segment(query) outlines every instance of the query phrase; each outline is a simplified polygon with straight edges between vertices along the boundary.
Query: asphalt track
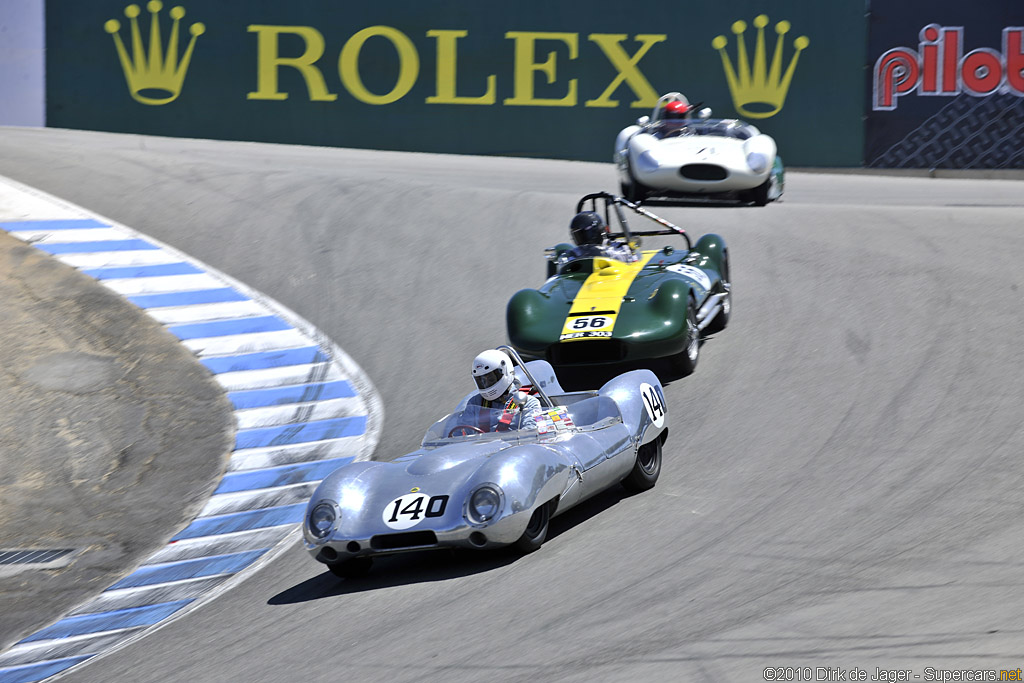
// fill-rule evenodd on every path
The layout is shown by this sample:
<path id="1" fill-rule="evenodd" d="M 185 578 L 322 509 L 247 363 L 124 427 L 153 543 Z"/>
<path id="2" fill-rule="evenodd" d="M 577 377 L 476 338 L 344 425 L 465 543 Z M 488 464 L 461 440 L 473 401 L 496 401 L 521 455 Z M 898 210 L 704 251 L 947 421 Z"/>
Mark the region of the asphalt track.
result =
<path id="1" fill-rule="evenodd" d="M 654 491 L 631 497 L 612 492 L 559 519 L 542 551 L 526 557 L 435 554 L 382 560 L 364 582 L 344 582 L 325 572 L 297 546 L 238 587 L 144 639 L 70 672 L 66 681 L 454 681 L 621 681 L 625 680 L 758 681 L 769 666 L 905 669 L 1016 669 L 1024 664 L 1024 530 L 1021 354 L 1024 184 L 1018 181 L 790 174 L 783 202 L 764 208 L 665 208 L 663 214 L 696 235 L 717 231 L 730 246 L 735 308 L 730 328 L 705 344 L 697 374 L 667 386 L 670 434 L 662 478 Z M 475 352 L 504 340 L 504 306 L 511 292 L 543 281 L 542 247 L 563 240 L 578 196 L 615 185 L 611 165 L 335 150 L 6 128 L 0 138 L 0 173 L 111 217 L 188 253 L 260 290 L 318 326 L 360 363 L 381 393 L 387 415 L 377 457 L 388 459 L 413 448 L 428 424 L 470 389 L 467 367 Z"/>

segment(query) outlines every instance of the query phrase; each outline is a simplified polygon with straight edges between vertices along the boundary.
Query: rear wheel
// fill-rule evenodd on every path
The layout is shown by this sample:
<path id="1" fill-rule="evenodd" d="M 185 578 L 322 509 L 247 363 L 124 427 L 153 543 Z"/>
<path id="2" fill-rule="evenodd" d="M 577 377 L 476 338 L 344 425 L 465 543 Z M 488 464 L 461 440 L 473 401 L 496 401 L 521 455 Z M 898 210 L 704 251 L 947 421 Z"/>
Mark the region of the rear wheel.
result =
<path id="1" fill-rule="evenodd" d="M 539 549 L 545 540 L 549 529 L 551 506 L 550 504 L 543 504 L 535 510 L 522 536 L 516 541 L 515 545 L 518 550 L 524 554 L 530 553 Z"/>
<path id="2" fill-rule="evenodd" d="M 622 481 L 623 487 L 632 492 L 641 492 L 653 488 L 660 474 L 662 462 L 662 440 L 660 436 L 652 441 L 641 446 L 638 450 L 635 463 L 631 473 Z"/>
<path id="3" fill-rule="evenodd" d="M 721 280 L 725 295 L 721 302 L 721 308 L 714 318 L 710 321 L 705 329 L 705 333 L 712 334 L 724 330 L 728 325 L 731 313 L 731 286 L 728 251 L 723 251 L 722 257 Z"/>
<path id="4" fill-rule="evenodd" d="M 339 577 L 349 579 L 358 578 L 366 575 L 372 566 L 374 560 L 370 557 L 355 557 L 340 562 L 326 565 L 330 572 Z"/>
<path id="5" fill-rule="evenodd" d="M 693 373 L 696 368 L 700 351 L 700 331 L 697 326 L 696 307 L 694 299 L 691 295 L 688 299 L 686 314 L 686 337 L 684 349 L 671 359 L 673 369 L 682 376 L 687 376 Z"/>

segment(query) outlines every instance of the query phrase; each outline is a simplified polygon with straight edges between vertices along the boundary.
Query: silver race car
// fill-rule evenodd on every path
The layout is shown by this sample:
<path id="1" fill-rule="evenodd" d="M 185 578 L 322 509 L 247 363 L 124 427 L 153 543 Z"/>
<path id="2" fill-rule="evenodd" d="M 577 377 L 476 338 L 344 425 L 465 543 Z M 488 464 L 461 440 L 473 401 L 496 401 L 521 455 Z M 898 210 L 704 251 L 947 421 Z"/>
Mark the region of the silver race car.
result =
<path id="1" fill-rule="evenodd" d="M 784 169 L 774 140 L 751 125 L 736 119 L 712 119 L 710 109 L 690 104 L 682 94 L 673 91 L 660 98 L 650 117 L 644 117 L 620 132 L 615 143 L 614 160 L 617 166 L 623 196 L 635 203 L 648 198 L 733 200 L 763 206 L 781 196 L 784 186 Z"/>
<path id="2" fill-rule="evenodd" d="M 667 439 L 666 407 L 662 386 L 651 370 L 634 370 L 615 377 L 597 391 L 564 392 L 549 364 L 542 360 L 524 363 L 510 346 L 500 347 L 518 367 L 516 371 L 541 405 L 532 415 L 537 428 L 486 431 L 501 420 L 465 397 L 456 411 L 430 426 L 418 450 L 390 462 L 353 462 L 336 470 L 320 483 L 309 502 L 303 524 L 305 546 L 312 556 L 340 577 L 353 577 L 367 572 L 375 555 L 448 547 L 484 549 L 513 545 L 525 553 L 538 549 L 546 538 L 550 519 L 586 499 L 621 482 L 629 490 L 642 491 L 653 487 L 661 471 L 663 442 Z"/>

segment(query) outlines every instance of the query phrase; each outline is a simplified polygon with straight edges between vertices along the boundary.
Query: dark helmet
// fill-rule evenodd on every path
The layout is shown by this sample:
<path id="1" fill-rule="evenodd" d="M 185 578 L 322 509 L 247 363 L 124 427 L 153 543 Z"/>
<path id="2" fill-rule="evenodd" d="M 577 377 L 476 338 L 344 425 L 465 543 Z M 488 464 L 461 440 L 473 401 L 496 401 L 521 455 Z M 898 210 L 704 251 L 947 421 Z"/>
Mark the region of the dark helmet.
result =
<path id="1" fill-rule="evenodd" d="M 570 227 L 571 236 L 576 245 L 580 246 L 587 245 L 601 245 L 609 233 L 609 229 L 600 215 L 596 212 L 586 211 L 577 214 L 572 220 Z"/>

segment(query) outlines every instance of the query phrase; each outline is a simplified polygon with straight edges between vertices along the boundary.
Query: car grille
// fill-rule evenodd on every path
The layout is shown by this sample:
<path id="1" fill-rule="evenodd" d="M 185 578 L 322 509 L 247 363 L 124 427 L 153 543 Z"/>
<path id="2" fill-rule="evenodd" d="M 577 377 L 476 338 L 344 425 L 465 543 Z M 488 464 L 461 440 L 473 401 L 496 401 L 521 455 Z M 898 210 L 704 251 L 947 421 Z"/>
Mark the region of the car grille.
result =
<path id="1" fill-rule="evenodd" d="M 376 535 L 371 538 L 370 543 L 371 548 L 378 550 L 388 550 L 424 546 L 432 546 L 437 544 L 437 539 L 436 535 L 433 531 L 427 530 L 425 531 L 405 532 L 401 533 Z"/>
<path id="2" fill-rule="evenodd" d="M 723 167 L 712 164 L 688 164 L 680 168 L 680 174 L 685 178 L 693 180 L 723 180 L 728 177 L 728 172 Z"/>
<path id="3" fill-rule="evenodd" d="M 548 361 L 555 365 L 561 365 L 582 364 L 620 361 L 624 359 L 626 348 L 619 340 L 612 339 L 610 340 L 576 341 L 554 345 L 548 349 Z"/>

